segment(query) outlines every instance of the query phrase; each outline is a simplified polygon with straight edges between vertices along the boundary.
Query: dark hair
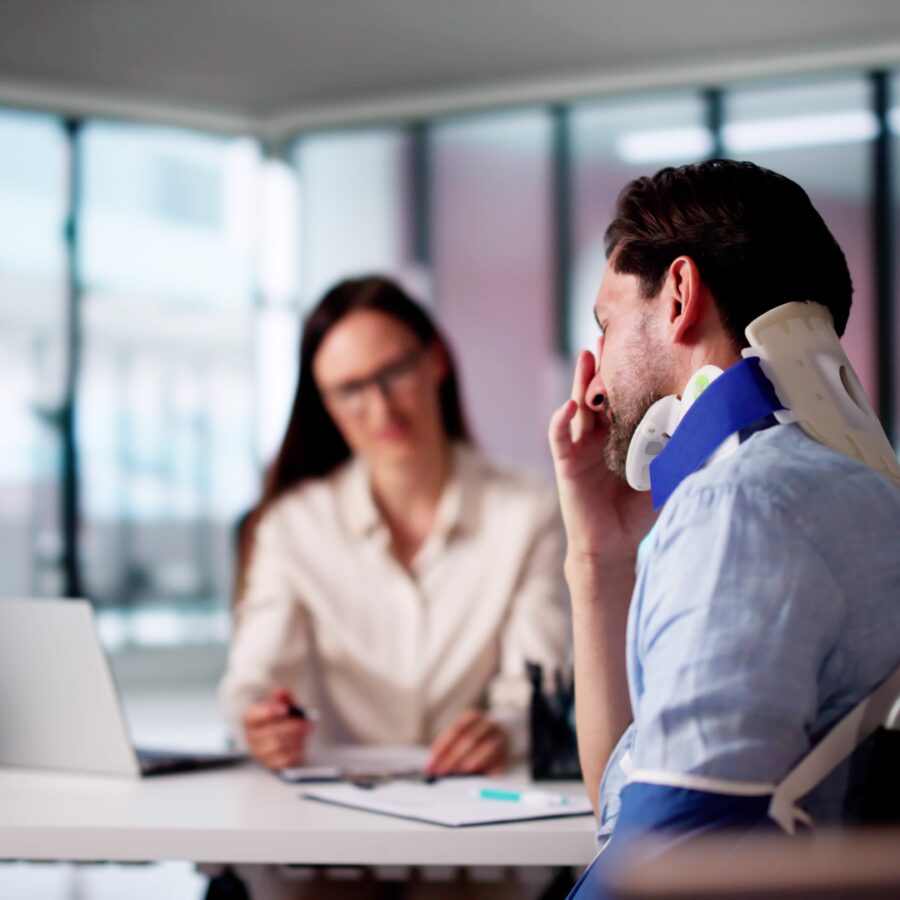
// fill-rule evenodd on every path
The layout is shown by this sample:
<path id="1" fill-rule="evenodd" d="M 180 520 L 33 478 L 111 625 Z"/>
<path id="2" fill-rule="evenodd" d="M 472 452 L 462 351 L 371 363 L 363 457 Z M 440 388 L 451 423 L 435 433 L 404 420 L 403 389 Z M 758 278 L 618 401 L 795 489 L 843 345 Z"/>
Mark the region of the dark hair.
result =
<path id="1" fill-rule="evenodd" d="M 618 198 L 614 219 L 605 236 L 607 258 L 615 252 L 614 271 L 638 276 L 643 297 L 653 297 L 661 290 L 670 262 L 682 255 L 692 258 L 713 296 L 724 327 L 738 349 L 748 345 L 743 331 L 750 322 L 768 310 L 791 301 L 815 301 L 830 309 L 839 336 L 845 330 L 852 298 L 852 283 L 844 254 L 804 190 L 792 180 L 749 162 L 718 159 L 676 168 L 664 168 L 651 177 L 639 177 L 625 186 Z"/>
<path id="2" fill-rule="evenodd" d="M 439 388 L 439 399 L 443 428 L 448 439 L 470 442 L 471 438 L 466 424 L 455 366 L 449 346 L 426 311 L 393 281 L 380 275 L 342 281 L 330 289 L 305 320 L 301 342 L 299 377 L 286 432 L 279 450 L 266 475 L 262 497 L 256 506 L 245 518 L 240 527 L 235 597 L 240 598 L 257 526 L 267 508 L 285 492 L 307 480 L 325 477 L 350 458 L 351 452 L 325 407 L 313 374 L 313 361 L 322 342 L 329 331 L 349 313 L 360 310 L 374 310 L 387 314 L 409 329 L 418 339 L 423 347 L 436 343 L 442 347 L 447 359 L 447 373 Z"/>

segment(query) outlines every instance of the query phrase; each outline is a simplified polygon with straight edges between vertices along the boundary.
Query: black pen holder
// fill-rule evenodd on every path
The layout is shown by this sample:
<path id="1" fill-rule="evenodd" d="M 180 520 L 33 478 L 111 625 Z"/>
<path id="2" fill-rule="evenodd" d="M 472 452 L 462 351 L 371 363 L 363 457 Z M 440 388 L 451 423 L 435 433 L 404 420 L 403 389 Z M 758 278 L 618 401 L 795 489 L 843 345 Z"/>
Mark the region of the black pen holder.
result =
<path id="1" fill-rule="evenodd" d="M 531 775 L 534 780 L 568 780 L 581 778 L 576 736 L 572 722 L 574 718 L 574 678 L 565 676 L 560 670 L 554 671 L 553 688 L 549 691 L 545 691 L 542 666 L 528 661 L 526 667 L 532 687 L 530 709 L 530 745 Z"/>

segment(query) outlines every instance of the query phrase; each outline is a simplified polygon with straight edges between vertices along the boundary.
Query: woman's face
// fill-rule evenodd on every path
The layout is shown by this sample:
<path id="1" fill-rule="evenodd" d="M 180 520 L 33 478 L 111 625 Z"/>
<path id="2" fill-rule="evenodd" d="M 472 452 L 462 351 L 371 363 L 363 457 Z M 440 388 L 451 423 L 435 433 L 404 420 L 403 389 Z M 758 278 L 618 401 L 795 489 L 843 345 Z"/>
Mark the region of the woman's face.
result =
<path id="1" fill-rule="evenodd" d="M 313 374 L 327 410 L 352 452 L 374 460 L 403 459 L 444 439 L 438 392 L 447 371 L 446 357 L 438 345 L 424 346 L 407 326 L 388 314 L 372 310 L 358 310 L 347 315 L 331 328 L 322 341 L 312 361 Z"/>

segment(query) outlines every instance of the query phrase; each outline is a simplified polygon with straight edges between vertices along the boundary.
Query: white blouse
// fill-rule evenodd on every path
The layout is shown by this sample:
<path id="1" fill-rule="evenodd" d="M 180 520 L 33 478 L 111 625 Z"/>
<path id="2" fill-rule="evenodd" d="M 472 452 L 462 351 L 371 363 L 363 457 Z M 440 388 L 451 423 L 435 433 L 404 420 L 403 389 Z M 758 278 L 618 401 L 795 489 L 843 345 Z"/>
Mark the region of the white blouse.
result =
<path id="1" fill-rule="evenodd" d="M 509 728 L 517 755 L 526 748 L 526 719 L 530 687 L 524 671 L 525 660 L 540 662 L 548 672 L 567 663 L 568 605 L 562 574 L 562 531 L 555 493 L 531 477 L 495 465 L 469 447 L 454 446 L 451 478 L 440 500 L 433 529 L 407 571 L 390 552 L 390 532 L 373 501 L 364 462 L 354 458 L 326 478 L 306 482 L 277 500 L 259 523 L 243 598 L 237 606 L 227 670 L 220 686 L 220 700 L 237 738 L 241 739 L 240 715 L 247 704 L 268 696 L 276 685 L 288 686 L 299 703 L 320 709 L 319 740 L 344 743 L 419 744 L 430 742 L 465 709 L 483 704 Z"/>

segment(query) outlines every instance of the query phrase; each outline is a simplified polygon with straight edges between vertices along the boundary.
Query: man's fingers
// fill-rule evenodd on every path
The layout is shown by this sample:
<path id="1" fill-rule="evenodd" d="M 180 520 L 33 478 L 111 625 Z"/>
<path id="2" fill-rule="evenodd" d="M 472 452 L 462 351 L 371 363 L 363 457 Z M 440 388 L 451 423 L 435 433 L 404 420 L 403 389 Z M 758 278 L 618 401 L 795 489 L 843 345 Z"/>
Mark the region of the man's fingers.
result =
<path id="1" fill-rule="evenodd" d="M 596 373 L 596 360 L 591 352 L 586 350 L 579 352 L 576 360 L 571 397 L 580 407 L 584 405 L 587 388 Z"/>
<path id="2" fill-rule="evenodd" d="M 578 409 L 576 401 L 569 399 L 563 406 L 556 410 L 550 420 L 549 437 L 552 454 L 555 460 L 564 460 L 571 454 L 573 447 L 571 424 Z"/>
<path id="3" fill-rule="evenodd" d="M 573 383 L 572 399 L 577 403 L 577 412 L 572 423 L 571 429 L 573 442 L 577 443 L 582 436 L 592 431 L 597 426 L 597 415 L 587 404 L 586 393 L 596 370 L 596 364 L 593 355 L 587 351 L 582 351 L 577 358 L 576 367 Z"/>

